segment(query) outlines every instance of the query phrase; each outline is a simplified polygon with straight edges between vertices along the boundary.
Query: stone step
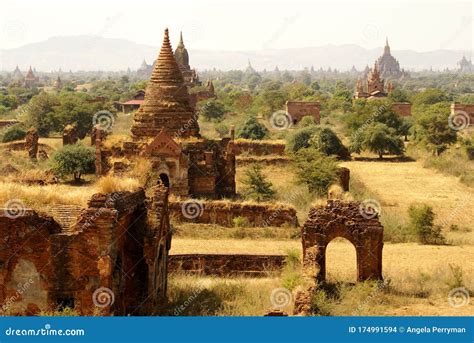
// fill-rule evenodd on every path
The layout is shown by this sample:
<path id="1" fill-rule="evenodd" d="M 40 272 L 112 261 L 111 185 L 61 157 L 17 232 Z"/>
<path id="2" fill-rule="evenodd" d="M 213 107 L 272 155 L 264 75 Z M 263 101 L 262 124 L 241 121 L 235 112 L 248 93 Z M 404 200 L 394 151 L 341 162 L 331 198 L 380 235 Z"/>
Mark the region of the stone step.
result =
<path id="1" fill-rule="evenodd" d="M 82 207 L 75 205 L 55 205 L 50 208 L 50 212 L 52 216 L 58 223 L 62 228 L 64 232 L 72 231 L 72 229 L 76 223 L 82 210 Z"/>

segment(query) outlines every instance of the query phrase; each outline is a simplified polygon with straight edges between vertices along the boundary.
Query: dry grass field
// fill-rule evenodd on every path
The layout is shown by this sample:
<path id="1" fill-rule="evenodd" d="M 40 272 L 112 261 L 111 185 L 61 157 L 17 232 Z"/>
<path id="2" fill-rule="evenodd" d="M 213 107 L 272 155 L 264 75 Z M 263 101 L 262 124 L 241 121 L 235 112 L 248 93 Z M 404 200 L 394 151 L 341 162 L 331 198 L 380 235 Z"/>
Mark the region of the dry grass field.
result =
<path id="1" fill-rule="evenodd" d="M 340 164 L 351 170 L 351 175 L 357 176 L 376 197 L 381 204 L 383 212 L 395 215 L 403 221 L 407 219 L 407 208 L 414 203 L 425 203 L 432 206 L 436 215 L 435 222 L 447 228 L 453 223 L 470 230 L 470 232 L 449 232 L 447 236 L 463 244 L 474 244 L 474 189 L 463 184 L 455 177 L 442 174 L 432 169 L 424 168 L 421 162 L 381 162 L 351 161 Z"/>

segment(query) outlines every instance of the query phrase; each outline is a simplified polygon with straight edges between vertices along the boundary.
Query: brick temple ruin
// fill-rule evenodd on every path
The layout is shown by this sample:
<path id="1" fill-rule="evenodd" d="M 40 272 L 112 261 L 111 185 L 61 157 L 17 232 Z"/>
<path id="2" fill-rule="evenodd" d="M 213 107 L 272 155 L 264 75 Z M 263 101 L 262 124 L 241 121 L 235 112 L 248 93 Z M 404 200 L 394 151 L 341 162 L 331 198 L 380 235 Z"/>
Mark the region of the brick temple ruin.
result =
<path id="1" fill-rule="evenodd" d="M 315 124 L 320 124 L 320 101 L 286 101 L 286 112 L 292 120 L 292 124 L 296 125 L 303 117 L 308 116 L 313 118 Z"/>
<path id="2" fill-rule="evenodd" d="M 106 194 L 96 194 L 90 199 L 88 207 L 77 213 L 72 208 L 62 209 L 63 221 L 31 210 L 15 211 L 11 209 L 0 209 L 0 304 L 0 313 L 8 315 L 20 314 L 34 315 L 44 311 L 57 310 L 67 307 L 75 309 L 80 315 L 148 315 L 158 313 L 165 300 L 167 287 L 168 252 L 171 244 L 171 232 L 168 213 L 168 190 L 161 184 L 150 189 L 151 196 L 147 198 L 143 189 L 133 192 L 122 192 Z M 71 219 L 77 215 L 77 220 Z"/>
<path id="3" fill-rule="evenodd" d="M 145 157 L 152 162 L 152 184 L 160 181 L 170 188 L 172 195 L 214 198 L 233 197 L 236 191 L 235 178 L 235 154 L 231 137 L 220 140 L 203 139 L 199 133 L 198 114 L 191 103 L 188 86 L 182 73 L 183 67 L 177 61 L 170 45 L 168 32 L 166 28 L 160 53 L 147 86 L 143 102 L 135 114 L 131 131 L 132 137 L 130 141 L 112 149 L 105 149 L 101 141 L 96 142 L 98 174 L 104 174 L 111 170 L 115 172 L 123 171 L 134 164 L 137 157 Z M 122 158 L 121 162 L 116 164 L 111 162 L 111 158 Z"/>
<path id="4" fill-rule="evenodd" d="M 316 207 L 311 209 L 307 220 L 302 229 L 303 259 L 305 268 L 314 269 L 316 273 L 316 281 L 323 282 L 326 278 L 326 249 L 328 245 L 334 238 L 341 237 L 346 239 L 353 244 L 356 250 L 358 282 L 371 279 L 382 280 L 383 227 L 376 214 L 364 215 L 363 203 L 355 202 L 346 202 L 335 200 L 329 200 L 325 206 Z"/>

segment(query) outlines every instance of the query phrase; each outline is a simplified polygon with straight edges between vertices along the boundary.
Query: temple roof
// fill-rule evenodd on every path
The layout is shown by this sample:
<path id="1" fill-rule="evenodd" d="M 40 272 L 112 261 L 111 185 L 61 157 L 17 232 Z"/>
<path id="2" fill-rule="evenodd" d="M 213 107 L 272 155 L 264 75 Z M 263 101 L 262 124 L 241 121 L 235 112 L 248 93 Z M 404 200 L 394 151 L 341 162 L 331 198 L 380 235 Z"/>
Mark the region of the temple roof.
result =
<path id="1" fill-rule="evenodd" d="M 190 69 L 189 60 L 189 55 L 186 48 L 185 48 L 183 40 L 182 32 L 180 32 L 180 40 L 174 54 L 179 66 L 184 69 L 188 70 Z"/>
<path id="2" fill-rule="evenodd" d="M 199 126 L 193 109 L 190 103 L 188 89 L 184 82 L 183 76 L 173 53 L 169 38 L 168 29 L 166 29 L 164 35 L 163 43 L 149 82 L 145 91 L 145 95 L 143 103 L 135 114 L 134 123 L 131 130 L 135 139 L 155 137 L 164 128 L 169 132 L 186 138 L 192 136 L 199 137 Z"/>

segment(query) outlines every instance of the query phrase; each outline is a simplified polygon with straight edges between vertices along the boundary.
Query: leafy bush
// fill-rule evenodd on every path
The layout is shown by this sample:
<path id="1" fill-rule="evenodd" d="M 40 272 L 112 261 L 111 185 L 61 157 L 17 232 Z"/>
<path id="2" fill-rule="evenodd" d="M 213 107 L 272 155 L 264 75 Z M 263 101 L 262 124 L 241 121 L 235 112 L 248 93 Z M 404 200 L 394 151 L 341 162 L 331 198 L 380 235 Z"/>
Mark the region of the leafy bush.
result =
<path id="1" fill-rule="evenodd" d="M 4 129 L 1 138 L 1 142 L 5 143 L 8 142 L 25 139 L 24 138 L 26 137 L 26 132 L 21 125 L 17 124 Z"/>
<path id="2" fill-rule="evenodd" d="M 80 145 L 66 145 L 54 154 L 55 165 L 54 170 L 63 176 L 72 174 L 77 182 L 81 179 L 81 175 L 87 173 L 93 173 L 95 169 L 95 148 L 87 147 Z"/>
<path id="3" fill-rule="evenodd" d="M 344 146 L 339 138 L 331 129 L 327 128 L 322 129 L 317 131 L 312 137 L 309 142 L 310 145 L 320 151 L 327 155 L 336 155 L 342 159 L 347 159 L 350 155 L 348 149 Z"/>
<path id="4" fill-rule="evenodd" d="M 246 186 L 244 190 L 244 194 L 248 197 L 257 201 L 263 201 L 270 200 L 274 198 L 276 193 L 273 189 L 272 183 L 266 180 L 266 179 L 262 173 L 262 169 L 260 165 L 253 164 L 246 170 L 244 180 L 243 178 L 242 183 Z"/>
<path id="5" fill-rule="evenodd" d="M 383 155 L 388 154 L 401 155 L 404 151 L 404 144 L 394 129 L 382 123 L 373 123 L 359 134 L 352 137 L 351 151 L 359 153 L 363 150 L 367 150 L 378 154 L 379 158 L 383 158 Z"/>
<path id="6" fill-rule="evenodd" d="M 260 140 L 266 137 L 268 133 L 268 129 L 257 121 L 255 117 L 252 116 L 248 118 L 238 130 L 237 135 L 240 138 Z"/>
<path id="7" fill-rule="evenodd" d="M 304 127 L 298 130 L 289 136 L 286 147 L 287 151 L 292 152 L 296 152 L 303 148 L 308 148 L 310 145 L 309 141 L 312 137 L 319 129 L 315 124 L 308 126 Z"/>
<path id="8" fill-rule="evenodd" d="M 200 109 L 200 113 L 206 120 L 210 120 L 213 119 L 218 120 L 222 119 L 224 115 L 226 112 L 225 106 L 220 102 L 216 100 L 208 100 Z"/>
<path id="9" fill-rule="evenodd" d="M 313 148 L 304 148 L 295 153 L 292 159 L 293 164 L 296 170 L 297 180 L 299 183 L 307 185 L 309 191 L 322 196 L 326 195 L 330 185 L 337 180 L 337 162 L 335 158 L 331 156 L 327 156 Z"/>
<path id="10" fill-rule="evenodd" d="M 216 123 L 215 129 L 219 136 L 220 137 L 222 138 L 228 135 L 229 133 L 229 127 L 223 123 L 218 123 L 217 125 Z"/>
<path id="11" fill-rule="evenodd" d="M 233 222 L 234 227 L 238 228 L 242 228 L 247 227 L 249 226 L 249 222 L 247 218 L 239 216 L 234 218 L 233 218 L 232 222 Z"/>
<path id="12" fill-rule="evenodd" d="M 435 215 L 432 207 L 425 204 L 421 204 L 419 205 L 411 205 L 408 210 L 409 217 L 410 221 L 409 226 L 416 234 L 421 243 L 426 244 L 445 244 L 445 239 L 441 231 L 441 226 L 437 225 L 434 225 L 434 221 Z"/>
<path id="13" fill-rule="evenodd" d="M 416 119 L 415 133 L 415 137 L 418 141 L 423 143 L 437 155 L 439 155 L 447 149 L 449 145 L 455 143 L 457 140 L 457 132 L 449 126 L 448 116 L 449 118 L 449 109 L 445 109 L 443 106 L 435 105 L 429 108 L 421 115 Z"/>

